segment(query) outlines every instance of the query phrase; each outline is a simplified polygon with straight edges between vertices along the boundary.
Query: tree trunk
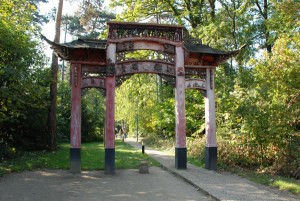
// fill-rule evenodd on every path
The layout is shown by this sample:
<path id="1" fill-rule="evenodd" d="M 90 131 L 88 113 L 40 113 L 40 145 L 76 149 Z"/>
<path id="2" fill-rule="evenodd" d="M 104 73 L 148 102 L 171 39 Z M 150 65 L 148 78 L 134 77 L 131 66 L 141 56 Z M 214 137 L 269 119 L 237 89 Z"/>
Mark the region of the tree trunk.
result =
<path id="1" fill-rule="evenodd" d="M 210 15 L 213 22 L 215 18 L 215 4 L 216 0 L 209 0 L 209 4 L 211 9 L 210 11 Z"/>
<path id="2" fill-rule="evenodd" d="M 263 9 L 260 5 L 258 1 L 259 0 L 255 0 L 257 1 L 255 2 L 258 8 L 258 9 L 264 20 L 263 25 L 263 30 L 262 30 L 265 37 L 266 43 L 265 41 L 265 46 L 268 52 L 271 53 L 272 51 L 272 45 L 270 41 L 269 42 L 270 36 L 270 30 L 269 32 L 266 22 L 267 24 L 269 12 L 269 7 L 268 0 L 263 0 Z"/>
<path id="3" fill-rule="evenodd" d="M 50 105 L 48 113 L 48 136 L 49 134 L 48 143 L 48 147 L 50 151 L 52 151 L 56 149 L 56 124 L 57 126 L 56 119 L 57 98 L 57 84 L 58 64 L 58 60 L 57 56 L 53 53 L 52 55 L 51 72 L 51 78 L 52 76 L 50 87 Z M 59 44 L 60 40 L 60 33 L 62 16 L 63 0 L 59 0 L 55 26 L 55 33 L 54 42 Z"/>

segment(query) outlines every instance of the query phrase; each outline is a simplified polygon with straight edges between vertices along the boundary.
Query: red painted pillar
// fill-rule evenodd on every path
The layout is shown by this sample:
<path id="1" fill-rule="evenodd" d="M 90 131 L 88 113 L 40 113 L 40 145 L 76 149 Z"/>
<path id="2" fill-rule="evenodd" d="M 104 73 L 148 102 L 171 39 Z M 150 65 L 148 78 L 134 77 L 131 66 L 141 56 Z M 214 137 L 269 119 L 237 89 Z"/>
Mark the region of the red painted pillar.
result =
<path id="1" fill-rule="evenodd" d="M 70 137 L 70 171 L 74 173 L 80 173 L 81 171 L 81 66 L 80 64 L 72 63 L 71 66 L 71 81 L 72 87 L 71 96 L 71 116 Z"/>
<path id="2" fill-rule="evenodd" d="M 176 84 L 175 99 L 176 103 L 175 107 L 176 113 L 176 137 L 175 158 L 175 167 L 178 169 L 186 169 L 187 165 L 187 158 L 186 137 L 186 128 L 185 107 L 185 83 L 184 56 L 184 52 L 182 47 L 176 47 Z"/>
<path id="3" fill-rule="evenodd" d="M 216 132 L 216 119 L 215 104 L 214 83 L 214 73 L 215 69 L 213 68 L 207 68 L 206 71 L 206 87 L 205 108 L 205 113 L 206 133 L 206 137 L 205 158 L 205 163 L 206 169 L 212 170 L 216 170 L 217 168 L 217 153 Z"/>
<path id="4" fill-rule="evenodd" d="M 107 49 L 107 71 L 106 84 L 105 82 L 106 88 L 106 109 L 105 132 L 105 173 L 108 174 L 114 174 L 115 170 L 115 132 L 115 97 L 115 74 L 116 50 L 116 44 L 112 43 L 109 43 Z"/>

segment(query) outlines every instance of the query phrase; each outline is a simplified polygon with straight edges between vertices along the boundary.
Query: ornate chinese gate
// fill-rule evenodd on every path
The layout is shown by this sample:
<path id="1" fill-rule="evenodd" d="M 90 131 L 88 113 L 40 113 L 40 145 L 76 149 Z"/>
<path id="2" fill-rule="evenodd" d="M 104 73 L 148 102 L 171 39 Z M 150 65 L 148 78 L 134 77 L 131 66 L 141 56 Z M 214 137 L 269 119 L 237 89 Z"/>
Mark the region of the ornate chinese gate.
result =
<path id="1" fill-rule="evenodd" d="M 185 103 L 185 89 L 196 89 L 201 90 L 205 97 L 206 146 L 205 161 L 207 169 L 216 170 L 217 166 L 217 154 L 215 108 L 214 85 L 214 73 L 215 69 L 218 65 L 237 53 L 237 51 L 231 52 L 226 52 L 214 49 L 202 44 L 199 40 L 192 38 L 185 33 L 182 26 L 150 24 L 115 22 L 108 22 L 108 36 L 107 40 L 91 40 L 79 39 L 70 43 L 56 44 L 46 39 L 59 57 L 71 63 L 72 105 L 71 109 L 70 158 L 70 171 L 76 173 L 81 173 L 81 89 L 91 87 L 101 88 L 105 90 L 106 100 L 105 145 L 105 173 L 114 174 L 115 170 L 115 145 L 114 141 L 115 137 L 114 133 L 115 121 L 114 117 L 115 103 L 115 87 L 120 84 L 127 78 L 136 73 L 154 73 L 159 75 L 173 83 L 175 88 L 176 132 L 175 167 L 179 169 L 186 169 L 187 161 L 186 134 Z M 158 52 L 163 56 L 158 59 L 152 59 L 140 60 L 128 58 L 126 56 L 128 52 L 138 51 L 136 50 L 150 50 Z"/>

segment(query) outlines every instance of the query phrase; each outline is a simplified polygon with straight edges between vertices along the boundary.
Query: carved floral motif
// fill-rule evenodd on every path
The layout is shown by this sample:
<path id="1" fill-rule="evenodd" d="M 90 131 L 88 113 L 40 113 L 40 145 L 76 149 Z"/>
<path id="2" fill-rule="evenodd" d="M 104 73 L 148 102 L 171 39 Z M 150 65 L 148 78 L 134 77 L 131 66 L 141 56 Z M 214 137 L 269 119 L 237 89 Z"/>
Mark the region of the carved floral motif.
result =
<path id="1" fill-rule="evenodd" d="M 132 69 L 135 71 L 136 71 L 140 70 L 138 68 L 138 64 L 137 63 L 133 63 L 132 65 Z"/>
<path id="2" fill-rule="evenodd" d="M 117 44 L 116 48 L 117 52 L 128 51 L 130 51 L 134 49 L 134 45 L 133 41 L 128 41 L 130 42 L 117 43 Z"/>
<path id="3" fill-rule="evenodd" d="M 164 52 L 171 54 L 175 54 L 175 46 L 173 45 L 168 44 L 164 44 Z"/>
<path id="4" fill-rule="evenodd" d="M 155 70 L 158 71 L 162 71 L 162 65 L 158 63 L 156 63 L 154 67 Z"/>

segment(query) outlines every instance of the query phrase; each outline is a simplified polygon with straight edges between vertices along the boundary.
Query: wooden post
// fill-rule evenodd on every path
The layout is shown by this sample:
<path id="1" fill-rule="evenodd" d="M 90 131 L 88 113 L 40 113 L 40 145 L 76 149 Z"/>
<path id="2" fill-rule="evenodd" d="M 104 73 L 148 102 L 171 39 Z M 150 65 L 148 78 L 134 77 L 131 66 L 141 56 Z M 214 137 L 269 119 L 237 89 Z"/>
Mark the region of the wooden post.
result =
<path id="1" fill-rule="evenodd" d="M 105 173 L 108 174 L 114 174 L 115 172 L 115 127 L 115 110 L 114 112 L 115 106 L 115 73 L 114 73 L 116 58 L 116 44 L 112 43 L 109 43 L 107 49 L 107 66 L 106 89 L 106 109 L 105 132 Z"/>
<path id="2" fill-rule="evenodd" d="M 214 83 L 214 73 L 215 69 L 213 68 L 207 68 L 206 71 L 206 87 L 205 108 L 205 113 L 206 133 L 206 137 L 205 158 L 205 165 L 206 169 L 212 170 L 216 170 L 217 168 L 217 153 L 216 132 L 216 121 L 215 104 Z"/>
<path id="3" fill-rule="evenodd" d="M 176 47 L 176 84 L 175 99 L 176 103 L 175 107 L 176 113 L 176 137 L 175 158 L 175 167 L 178 169 L 186 169 L 187 165 L 187 158 L 186 137 L 186 128 L 185 107 L 185 82 L 184 61 L 184 52 L 182 47 Z"/>
<path id="4" fill-rule="evenodd" d="M 80 64 L 72 63 L 71 66 L 71 81 L 72 87 L 71 96 L 71 116 L 70 137 L 70 171 L 73 173 L 80 173 L 81 171 L 81 66 Z"/>

